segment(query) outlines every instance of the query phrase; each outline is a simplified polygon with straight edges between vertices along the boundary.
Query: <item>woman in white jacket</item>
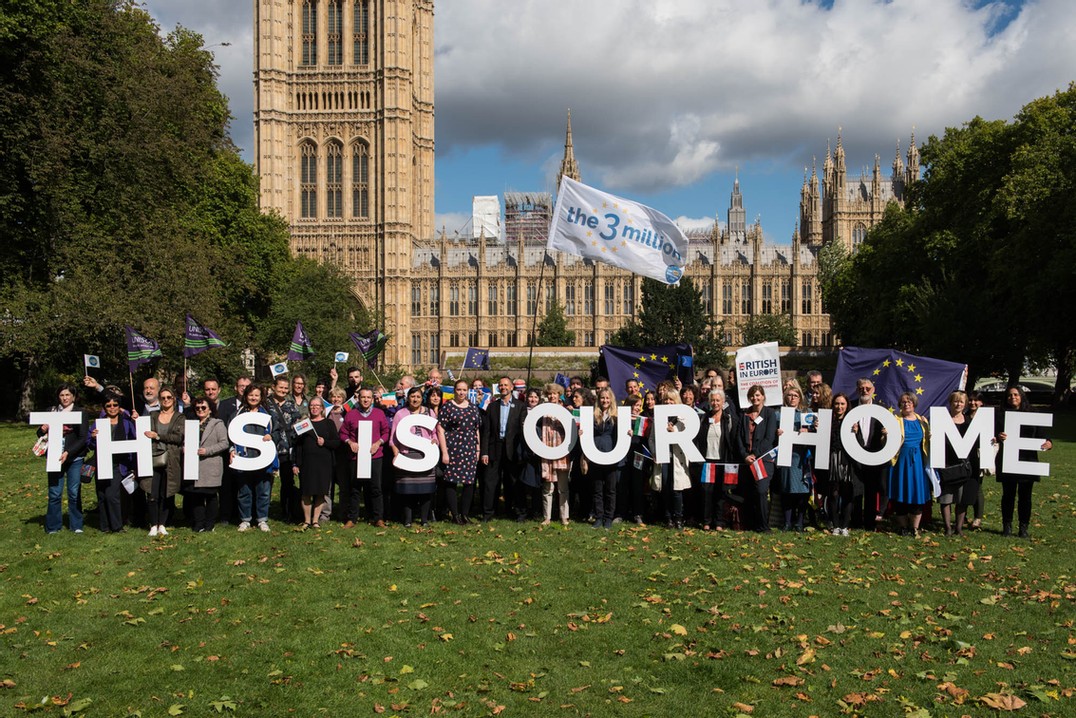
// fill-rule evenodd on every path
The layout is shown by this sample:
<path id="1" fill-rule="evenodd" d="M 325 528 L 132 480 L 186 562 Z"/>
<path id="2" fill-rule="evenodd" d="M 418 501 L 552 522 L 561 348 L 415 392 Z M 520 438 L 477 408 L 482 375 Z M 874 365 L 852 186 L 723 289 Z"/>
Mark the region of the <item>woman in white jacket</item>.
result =
<path id="1" fill-rule="evenodd" d="M 677 444 L 670 448 L 670 462 L 660 465 L 655 459 L 651 481 L 651 489 L 661 494 L 665 510 L 666 524 L 668 528 L 682 529 L 684 525 L 683 492 L 691 487 L 689 463 L 683 451 Z M 681 404 L 680 395 L 674 390 L 667 390 L 661 398 L 663 404 Z M 668 421 L 667 432 L 681 432 L 686 430 L 685 424 L 679 418 Z M 654 426 L 652 422 L 648 444 L 651 454 L 656 460 L 656 450 Z"/>

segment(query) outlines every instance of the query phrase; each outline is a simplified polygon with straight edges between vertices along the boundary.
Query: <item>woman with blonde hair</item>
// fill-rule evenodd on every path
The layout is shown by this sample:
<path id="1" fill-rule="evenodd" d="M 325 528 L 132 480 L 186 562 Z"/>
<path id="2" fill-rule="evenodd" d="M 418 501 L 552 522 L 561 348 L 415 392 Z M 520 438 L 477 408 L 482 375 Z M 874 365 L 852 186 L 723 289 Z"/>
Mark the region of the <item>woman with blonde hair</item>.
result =
<path id="1" fill-rule="evenodd" d="M 655 460 L 651 483 L 651 489 L 661 493 L 665 509 L 667 528 L 684 529 L 684 514 L 683 497 L 684 491 L 691 488 L 689 463 L 681 447 L 675 445 L 670 448 L 670 460 L 664 464 L 660 464 Z M 667 405 L 682 404 L 679 393 L 673 386 L 663 392 L 661 403 Z M 686 430 L 686 425 L 681 419 L 670 418 L 666 427 L 668 432 L 681 432 Z M 649 449 L 656 459 L 655 434 L 652 427 L 649 439 Z"/>
<path id="2" fill-rule="evenodd" d="M 928 420 L 915 412 L 918 400 L 914 393 L 905 392 L 900 395 L 898 402 L 898 416 L 901 426 L 901 448 L 891 463 L 888 489 L 890 498 L 895 504 L 896 521 L 900 534 L 918 536 L 923 506 L 931 501 L 932 483 L 927 473 L 928 464 L 928 451 L 930 434 Z"/>
<path id="3" fill-rule="evenodd" d="M 594 528 L 612 529 L 616 503 L 616 486 L 620 467 L 610 464 L 602 464 L 589 459 L 589 475 L 593 490 L 593 513 L 595 517 Z M 602 452 L 612 451 L 617 442 L 617 410 L 615 397 L 610 387 L 604 387 L 597 390 L 597 395 L 593 421 L 594 427 L 593 435 L 595 448 Z"/>
<path id="4" fill-rule="evenodd" d="M 539 459 L 542 486 L 543 508 L 544 513 L 543 526 L 550 522 L 552 511 L 552 500 L 554 488 L 558 495 L 558 503 L 562 525 L 567 525 L 569 521 L 569 476 L 570 464 L 569 455 L 556 459 Z M 544 417 L 538 421 L 538 430 L 541 441 L 547 446 L 559 446 L 566 437 L 562 424 L 557 420 L 550 417 Z M 562 387 L 555 383 L 549 383 L 542 389 L 546 403 L 561 403 Z M 528 396 L 528 412 L 532 398 Z"/>

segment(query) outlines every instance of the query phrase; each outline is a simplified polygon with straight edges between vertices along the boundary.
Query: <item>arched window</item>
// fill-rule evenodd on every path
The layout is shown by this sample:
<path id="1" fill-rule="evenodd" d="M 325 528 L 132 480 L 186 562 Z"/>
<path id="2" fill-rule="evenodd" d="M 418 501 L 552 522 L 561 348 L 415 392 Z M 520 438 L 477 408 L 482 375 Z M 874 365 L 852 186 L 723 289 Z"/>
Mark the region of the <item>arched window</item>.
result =
<path id="1" fill-rule="evenodd" d="M 317 65 L 317 0 L 303 0 L 301 12 L 302 34 L 302 49 L 301 64 L 305 66 Z"/>
<path id="2" fill-rule="evenodd" d="M 300 217 L 306 219 L 317 218 L 317 146 L 312 142 L 303 142 L 300 148 L 301 162 L 300 184 L 301 204 Z"/>
<path id="3" fill-rule="evenodd" d="M 341 143 L 333 141 L 327 144 L 326 153 L 326 218 L 343 218 L 343 213 L 342 199 L 343 195 L 343 148 Z"/>
<path id="4" fill-rule="evenodd" d="M 329 0 L 327 8 L 327 65 L 336 66 L 343 64 L 343 43 L 342 39 L 343 17 L 343 0 Z"/>
<path id="5" fill-rule="evenodd" d="M 368 65 L 370 56 L 369 29 L 370 22 L 369 13 L 369 0 L 357 0 L 355 4 L 353 36 L 354 48 L 354 65 Z"/>
<path id="6" fill-rule="evenodd" d="M 363 142 L 358 142 L 353 145 L 352 152 L 352 217 L 357 218 L 369 218 L 369 146 Z"/>
<path id="7" fill-rule="evenodd" d="M 852 233 L 852 252 L 856 251 L 866 238 L 867 233 L 867 229 L 865 225 L 861 223 L 857 223 L 854 227 Z"/>

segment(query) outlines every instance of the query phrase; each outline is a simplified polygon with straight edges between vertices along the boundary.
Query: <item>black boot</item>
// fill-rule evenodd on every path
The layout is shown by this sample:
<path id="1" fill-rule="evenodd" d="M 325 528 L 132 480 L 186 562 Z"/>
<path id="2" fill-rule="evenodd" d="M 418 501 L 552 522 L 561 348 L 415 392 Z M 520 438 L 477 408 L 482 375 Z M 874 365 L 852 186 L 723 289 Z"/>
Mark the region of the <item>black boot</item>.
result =
<path id="1" fill-rule="evenodd" d="M 1012 523 L 1004 523 L 1003 526 L 1002 537 L 1010 537 L 1012 534 Z"/>
<path id="2" fill-rule="evenodd" d="M 1028 524 L 1020 524 L 1018 537 L 1022 539 L 1030 539 L 1029 528 Z"/>

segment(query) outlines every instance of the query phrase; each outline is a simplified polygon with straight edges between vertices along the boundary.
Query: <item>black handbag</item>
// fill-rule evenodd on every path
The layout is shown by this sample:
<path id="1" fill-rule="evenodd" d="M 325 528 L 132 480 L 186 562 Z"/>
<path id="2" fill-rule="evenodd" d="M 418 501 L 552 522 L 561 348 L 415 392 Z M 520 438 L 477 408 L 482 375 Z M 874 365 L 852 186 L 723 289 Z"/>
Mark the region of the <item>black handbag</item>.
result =
<path id="1" fill-rule="evenodd" d="M 962 484 L 971 477 L 971 462 L 967 459 L 963 459 L 957 463 L 937 470 L 940 483 L 944 486 L 949 486 L 954 487 Z"/>

